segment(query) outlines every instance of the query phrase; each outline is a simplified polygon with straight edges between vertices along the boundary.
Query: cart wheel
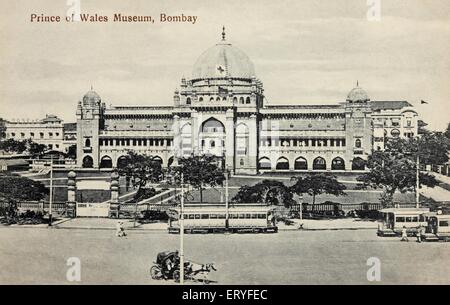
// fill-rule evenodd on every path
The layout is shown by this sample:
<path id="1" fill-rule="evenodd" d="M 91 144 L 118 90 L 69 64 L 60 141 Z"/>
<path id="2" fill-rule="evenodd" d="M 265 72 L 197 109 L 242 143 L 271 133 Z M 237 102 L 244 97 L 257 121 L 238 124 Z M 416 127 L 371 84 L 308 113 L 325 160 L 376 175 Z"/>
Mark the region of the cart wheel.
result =
<path id="1" fill-rule="evenodd" d="M 179 270 L 175 270 L 173 273 L 173 277 L 174 281 L 178 283 L 179 281 L 180 283 L 180 272 Z"/>
<path id="2" fill-rule="evenodd" d="M 163 275 L 160 268 L 157 266 L 155 265 L 150 268 L 150 272 L 151 278 L 157 280 L 162 278 L 163 276 Z"/>

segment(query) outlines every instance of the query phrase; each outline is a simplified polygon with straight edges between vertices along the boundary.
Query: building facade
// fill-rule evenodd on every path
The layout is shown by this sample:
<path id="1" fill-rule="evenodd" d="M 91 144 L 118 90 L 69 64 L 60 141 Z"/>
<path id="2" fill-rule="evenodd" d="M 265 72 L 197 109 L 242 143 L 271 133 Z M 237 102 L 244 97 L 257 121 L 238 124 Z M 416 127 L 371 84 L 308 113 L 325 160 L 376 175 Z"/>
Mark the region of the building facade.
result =
<path id="1" fill-rule="evenodd" d="M 253 64 L 246 54 L 226 41 L 224 32 L 222 40 L 202 54 L 195 63 L 191 79 L 181 79 L 180 87 L 173 94 L 173 106 L 112 106 L 107 108 L 95 90 L 88 91 L 77 105 L 77 163 L 78 167 L 108 168 L 120 166 L 129 150 L 153 156 L 162 162 L 163 166 L 175 165 L 179 158 L 195 154 L 210 154 L 218 157 L 227 168 L 238 174 L 254 174 L 265 171 L 350 171 L 364 170 L 364 161 L 374 149 L 384 149 L 384 143 L 387 137 L 412 137 L 418 135 L 418 114 L 407 101 L 371 101 L 366 91 L 357 84 L 338 105 L 269 105 L 265 103 L 263 84 L 256 76 Z"/>
<path id="2" fill-rule="evenodd" d="M 34 142 L 46 145 L 50 150 L 64 151 L 63 142 L 64 130 L 63 125 L 63 121 L 55 115 L 47 115 L 43 120 L 20 120 L 6 121 L 5 124 L 6 129 L 5 136 L 6 139 L 22 140 L 26 140 L 30 139 Z"/>

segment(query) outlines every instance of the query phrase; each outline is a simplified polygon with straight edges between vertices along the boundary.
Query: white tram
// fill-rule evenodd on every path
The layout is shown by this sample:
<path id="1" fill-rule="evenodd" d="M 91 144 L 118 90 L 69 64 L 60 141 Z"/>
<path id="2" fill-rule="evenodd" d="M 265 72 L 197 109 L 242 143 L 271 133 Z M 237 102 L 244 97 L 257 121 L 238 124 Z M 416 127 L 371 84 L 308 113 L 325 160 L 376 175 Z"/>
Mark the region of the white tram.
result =
<path id="1" fill-rule="evenodd" d="M 184 227 L 186 233 L 205 233 L 228 232 L 241 232 L 264 233 L 276 233 L 278 229 L 276 225 L 273 213 L 275 208 L 263 205 L 255 204 L 236 204 L 228 208 L 228 212 L 224 205 L 210 204 L 206 204 L 185 205 L 183 213 L 184 215 Z M 179 217 L 181 208 L 177 207 L 169 210 L 169 233 L 180 233 Z M 227 212 L 228 214 L 228 225 L 227 222 Z"/>
<path id="2" fill-rule="evenodd" d="M 419 227 L 423 226 L 424 228 L 427 224 L 427 216 L 430 212 L 429 208 L 388 208 L 380 210 L 382 217 L 382 223 L 379 224 L 377 235 L 380 236 L 393 236 L 400 235 L 405 226 L 408 235 L 415 235 Z"/>

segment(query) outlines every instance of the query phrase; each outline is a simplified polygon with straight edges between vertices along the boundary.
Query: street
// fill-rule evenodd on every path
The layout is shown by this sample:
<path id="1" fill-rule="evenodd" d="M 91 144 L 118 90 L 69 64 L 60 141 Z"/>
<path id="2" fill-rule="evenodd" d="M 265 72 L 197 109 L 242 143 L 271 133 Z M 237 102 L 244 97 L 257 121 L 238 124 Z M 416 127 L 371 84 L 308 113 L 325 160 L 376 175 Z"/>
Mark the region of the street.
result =
<path id="1" fill-rule="evenodd" d="M 366 264 L 368 257 L 378 257 L 381 262 L 381 284 L 450 284 L 450 243 L 416 243 L 413 237 L 409 243 L 401 243 L 398 238 L 381 238 L 376 236 L 375 230 L 331 230 L 329 231 L 301 231 L 281 232 L 277 234 L 185 235 L 185 259 L 201 263 L 214 262 L 218 270 L 210 274 L 211 279 L 216 280 L 218 284 L 370 284 L 365 276 L 369 268 Z M 78 284 L 173 284 L 173 281 L 153 280 L 149 278 L 149 269 L 159 251 L 178 248 L 179 236 L 159 231 L 129 230 L 127 238 L 117 238 L 113 230 L 25 228 L 15 228 L 1 227 L 0 232 L 0 284 L 74 284 L 66 280 L 67 258 L 76 257 L 81 260 L 81 280 Z"/>

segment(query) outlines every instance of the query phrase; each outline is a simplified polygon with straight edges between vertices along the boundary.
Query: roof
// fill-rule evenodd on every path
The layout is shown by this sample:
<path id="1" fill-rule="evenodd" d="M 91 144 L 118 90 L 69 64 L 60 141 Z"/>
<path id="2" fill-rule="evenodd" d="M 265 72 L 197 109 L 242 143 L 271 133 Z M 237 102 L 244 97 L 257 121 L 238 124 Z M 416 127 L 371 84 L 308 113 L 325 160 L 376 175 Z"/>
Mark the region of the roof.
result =
<path id="1" fill-rule="evenodd" d="M 49 114 L 50 115 L 46 115 L 46 116 L 43 120 L 42 118 L 42 122 L 61 122 L 62 120 L 55 115 Z"/>
<path id="2" fill-rule="evenodd" d="M 371 107 L 374 111 L 378 110 L 393 109 L 391 110 L 401 109 L 407 107 L 412 107 L 412 106 L 409 102 L 405 101 L 372 101 L 371 103 Z"/>
<path id="3" fill-rule="evenodd" d="M 192 77 L 194 79 L 224 78 L 228 77 L 235 78 L 244 78 L 249 79 L 255 77 L 254 65 L 249 58 L 244 52 L 228 43 L 223 41 L 203 52 L 195 63 L 193 68 Z"/>
<path id="4" fill-rule="evenodd" d="M 427 213 L 431 212 L 429 208 L 386 208 L 381 210 L 380 211 L 380 212 L 385 213 L 394 213 L 398 215 L 409 215 L 411 214 L 415 215 L 420 214 Z"/>
<path id="5" fill-rule="evenodd" d="M 215 213 L 222 213 L 226 211 L 226 208 L 224 203 L 220 204 L 206 204 L 188 205 L 184 207 L 184 213 L 206 212 Z M 234 213 L 239 212 L 243 213 L 260 212 L 267 212 L 274 209 L 274 207 L 265 205 L 257 204 L 231 204 L 228 211 Z M 171 209 L 172 210 L 178 212 L 180 211 L 180 207 L 176 207 Z"/>

